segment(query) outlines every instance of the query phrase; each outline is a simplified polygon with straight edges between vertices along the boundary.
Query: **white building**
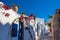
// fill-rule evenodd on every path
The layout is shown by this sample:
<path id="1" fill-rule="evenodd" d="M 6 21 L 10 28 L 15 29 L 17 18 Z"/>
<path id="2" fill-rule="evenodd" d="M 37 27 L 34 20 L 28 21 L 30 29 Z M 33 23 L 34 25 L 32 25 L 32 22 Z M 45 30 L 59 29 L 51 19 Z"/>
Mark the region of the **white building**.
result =
<path id="1" fill-rule="evenodd" d="M 10 27 L 12 23 L 15 19 L 17 19 L 18 17 L 21 17 L 17 14 L 18 13 L 12 10 L 13 9 L 5 10 L 3 7 L 0 8 L 0 34 L 1 36 L 0 36 L 0 40 L 11 40 L 12 39 L 12 40 L 17 40 L 18 39 L 18 34 L 17 34 L 17 37 L 13 37 L 13 38 L 11 38 L 11 34 L 10 33 L 11 32 L 10 29 L 11 27 Z M 45 27 L 44 19 L 43 18 L 36 18 L 35 22 L 34 19 L 31 19 L 31 20 L 27 20 L 28 23 L 28 25 L 26 25 L 26 20 L 24 19 L 24 27 L 29 27 L 30 29 L 29 30 L 24 29 L 24 40 L 33 40 L 35 39 L 37 40 L 40 39 L 40 35 L 41 35 L 42 30 L 44 30 L 44 27 Z M 19 30 L 19 21 L 18 21 L 19 19 L 16 21 L 14 23 L 18 25 L 17 27 L 17 33 L 18 33 Z M 1 1 L 0 4 L 2 4 L 2 6 L 3 6 L 3 3 Z M 25 17 L 28 17 L 28 16 L 25 16 Z M 7 15 L 8 12 L 8 15 Z M 29 32 L 29 31 L 31 31 Z M 3 9 L 3 10 L 2 9 Z M 31 33 L 30 33 L 31 32 Z M 32 36 L 32 37 L 31 37 Z"/>

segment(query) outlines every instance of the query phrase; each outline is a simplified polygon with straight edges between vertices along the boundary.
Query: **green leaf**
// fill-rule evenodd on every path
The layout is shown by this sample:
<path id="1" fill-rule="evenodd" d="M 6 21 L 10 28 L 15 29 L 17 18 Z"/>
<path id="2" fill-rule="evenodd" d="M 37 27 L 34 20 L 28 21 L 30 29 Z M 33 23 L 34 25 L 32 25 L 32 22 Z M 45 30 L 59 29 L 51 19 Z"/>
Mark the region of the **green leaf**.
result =
<path id="1" fill-rule="evenodd" d="M 19 4 L 17 7 L 20 8 Z"/>
<path id="2" fill-rule="evenodd" d="M 17 6 L 19 9 L 20 6 L 18 4 L 18 6 L 14 4 L 11 4 L 12 8 L 13 7 Z"/>
<path id="3" fill-rule="evenodd" d="M 51 27 L 51 23 L 48 23 L 48 26 Z"/>
<path id="4" fill-rule="evenodd" d="M 48 14 L 49 18 L 53 18 L 54 17 L 49 15 Z"/>
<path id="5" fill-rule="evenodd" d="M 34 21 L 36 18 L 36 16 L 34 16 Z"/>
<path id="6" fill-rule="evenodd" d="M 23 12 L 21 13 L 19 14 L 26 14 Z"/>
<path id="7" fill-rule="evenodd" d="M 15 4 L 11 4 L 11 6 L 15 6 Z"/>

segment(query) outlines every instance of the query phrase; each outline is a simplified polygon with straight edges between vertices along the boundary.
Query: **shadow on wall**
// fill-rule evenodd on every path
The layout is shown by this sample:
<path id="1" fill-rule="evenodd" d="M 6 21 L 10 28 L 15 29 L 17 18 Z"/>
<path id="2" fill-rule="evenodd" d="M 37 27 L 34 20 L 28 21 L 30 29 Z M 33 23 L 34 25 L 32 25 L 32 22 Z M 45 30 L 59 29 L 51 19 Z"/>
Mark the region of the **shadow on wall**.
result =
<path id="1" fill-rule="evenodd" d="M 32 26 L 28 26 L 29 30 L 28 29 L 24 29 L 24 40 L 33 40 L 34 39 L 34 32 L 33 32 Z M 29 30 L 31 31 L 29 32 Z M 30 33 L 30 32 L 32 32 Z M 31 36 L 32 35 L 32 36 Z"/>
<path id="2" fill-rule="evenodd" d="M 10 25 L 8 23 L 4 25 L 3 26 L 0 22 L 0 40 L 10 40 L 10 36 L 9 38 L 10 34 Z"/>

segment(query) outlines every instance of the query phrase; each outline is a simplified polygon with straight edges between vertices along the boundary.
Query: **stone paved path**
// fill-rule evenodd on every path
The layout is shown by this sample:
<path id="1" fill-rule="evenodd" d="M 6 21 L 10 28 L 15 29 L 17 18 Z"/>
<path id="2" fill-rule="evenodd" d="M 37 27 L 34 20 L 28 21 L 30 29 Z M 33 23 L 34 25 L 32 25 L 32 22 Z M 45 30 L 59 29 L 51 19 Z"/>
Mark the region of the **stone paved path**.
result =
<path id="1" fill-rule="evenodd" d="M 41 35 L 41 36 L 40 40 L 52 40 L 52 38 L 50 34 L 44 34 L 46 35 Z"/>

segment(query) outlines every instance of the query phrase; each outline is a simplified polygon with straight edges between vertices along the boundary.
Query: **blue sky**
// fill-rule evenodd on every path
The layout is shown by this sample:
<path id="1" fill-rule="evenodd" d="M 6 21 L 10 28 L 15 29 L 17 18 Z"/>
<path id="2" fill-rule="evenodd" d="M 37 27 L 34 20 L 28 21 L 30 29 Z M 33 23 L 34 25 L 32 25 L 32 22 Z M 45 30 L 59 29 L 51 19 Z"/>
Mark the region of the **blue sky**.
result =
<path id="1" fill-rule="evenodd" d="M 28 15 L 33 13 L 36 17 L 43 18 L 46 20 L 44 21 L 48 21 L 49 19 L 48 15 L 53 15 L 54 14 L 56 9 L 59 8 L 60 8 L 60 0 L 1 0 L 2 2 L 10 6 L 11 6 L 11 4 L 19 5 L 20 6 L 19 9 L 18 13 L 23 12 L 25 12 L 27 16 Z"/>

